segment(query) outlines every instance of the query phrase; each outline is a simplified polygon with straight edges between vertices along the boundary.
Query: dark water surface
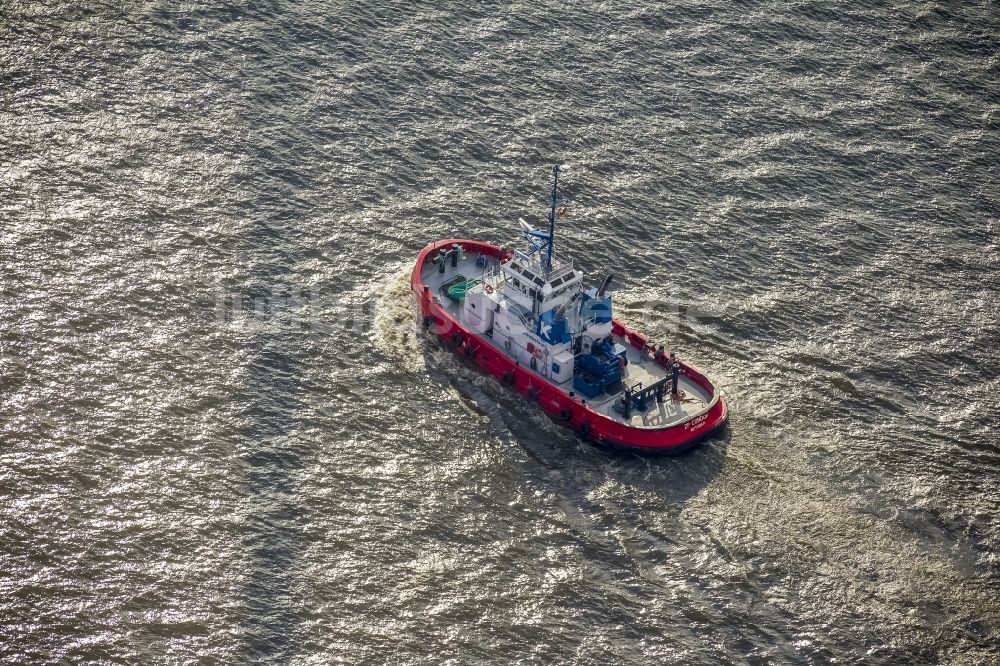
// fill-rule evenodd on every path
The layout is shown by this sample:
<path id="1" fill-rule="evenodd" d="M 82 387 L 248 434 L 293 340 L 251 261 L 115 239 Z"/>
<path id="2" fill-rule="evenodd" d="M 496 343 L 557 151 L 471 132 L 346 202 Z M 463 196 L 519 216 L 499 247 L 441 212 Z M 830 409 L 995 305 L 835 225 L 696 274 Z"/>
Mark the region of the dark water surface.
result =
<path id="1" fill-rule="evenodd" d="M 995 3 L 523 2 L 502 4 L 321 2 L 0 2 L 0 663 L 828 663 L 995 663 L 1000 653 L 1000 296 L 997 273 L 1000 214 L 1000 11 Z M 562 162 L 569 215 L 559 242 L 596 280 L 609 269 L 619 275 L 618 314 L 700 364 L 723 388 L 731 404 L 731 430 L 687 457 L 653 460 L 595 450 L 489 379 L 460 366 L 415 328 L 405 274 L 422 245 L 446 235 L 513 241 L 515 219 L 544 213 L 550 165 Z"/>

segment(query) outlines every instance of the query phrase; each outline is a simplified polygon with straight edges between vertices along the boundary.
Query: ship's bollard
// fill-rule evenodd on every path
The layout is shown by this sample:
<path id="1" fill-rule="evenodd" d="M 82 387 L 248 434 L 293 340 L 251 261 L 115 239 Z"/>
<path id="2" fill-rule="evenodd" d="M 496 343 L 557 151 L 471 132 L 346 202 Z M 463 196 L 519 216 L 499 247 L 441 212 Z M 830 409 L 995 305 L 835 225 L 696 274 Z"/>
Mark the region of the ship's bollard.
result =
<path id="1" fill-rule="evenodd" d="M 459 244 L 453 244 L 450 254 L 451 256 L 451 267 L 457 267 L 458 262 L 459 258 L 460 246 Z"/>
<path id="2" fill-rule="evenodd" d="M 680 365 L 675 361 L 672 366 L 672 393 L 677 396 L 678 390 L 678 385 L 680 369 Z"/>

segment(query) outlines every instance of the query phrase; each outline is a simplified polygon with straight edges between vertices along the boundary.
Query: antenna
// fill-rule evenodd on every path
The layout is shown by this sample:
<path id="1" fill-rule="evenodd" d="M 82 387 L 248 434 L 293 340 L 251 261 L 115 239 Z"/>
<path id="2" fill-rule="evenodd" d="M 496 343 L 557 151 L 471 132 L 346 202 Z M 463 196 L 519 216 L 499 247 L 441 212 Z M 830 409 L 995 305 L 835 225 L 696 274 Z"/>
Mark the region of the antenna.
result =
<path id="1" fill-rule="evenodd" d="M 559 164 L 553 166 L 553 181 L 551 197 L 551 205 L 549 219 L 549 232 L 548 251 L 546 265 L 546 271 L 552 271 L 552 259 L 554 239 L 554 231 L 556 216 L 557 194 L 559 168 Z"/>

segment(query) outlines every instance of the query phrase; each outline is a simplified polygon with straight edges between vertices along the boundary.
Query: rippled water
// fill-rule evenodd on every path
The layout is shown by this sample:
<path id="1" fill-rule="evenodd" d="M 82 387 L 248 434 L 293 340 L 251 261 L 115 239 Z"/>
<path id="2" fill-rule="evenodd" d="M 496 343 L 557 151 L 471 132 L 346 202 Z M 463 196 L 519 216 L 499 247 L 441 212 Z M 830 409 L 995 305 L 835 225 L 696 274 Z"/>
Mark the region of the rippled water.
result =
<path id="1" fill-rule="evenodd" d="M 213 5 L 196 1 L 44 3 L 0 1 L 0 476 L 0 662 L 431 663 L 989 663 L 1000 655 L 1000 503 L 998 279 L 998 12 L 994 3 L 519 3 L 485 6 L 318 2 Z M 649 459 L 597 450 L 451 357 L 415 328 L 405 276 L 421 246 L 445 235 L 512 241 L 512 220 L 544 213 L 549 167 L 562 162 L 569 215 L 559 242 L 593 275 L 615 271 L 619 316 L 697 362 L 722 386 L 732 407 L 727 434 L 682 458 Z"/>

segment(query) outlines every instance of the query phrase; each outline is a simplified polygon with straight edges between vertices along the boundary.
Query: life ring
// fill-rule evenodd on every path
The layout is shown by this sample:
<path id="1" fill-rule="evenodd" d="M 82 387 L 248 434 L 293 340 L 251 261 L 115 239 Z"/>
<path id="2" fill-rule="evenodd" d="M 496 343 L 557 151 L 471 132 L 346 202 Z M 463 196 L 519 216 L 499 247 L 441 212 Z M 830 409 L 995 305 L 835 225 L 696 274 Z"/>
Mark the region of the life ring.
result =
<path id="1" fill-rule="evenodd" d="M 503 374 L 501 378 L 501 383 L 506 386 L 510 386 L 514 383 L 515 377 L 514 373 L 508 371 Z"/>
<path id="2" fill-rule="evenodd" d="M 572 409 L 564 407 L 560 411 L 560 417 L 565 421 L 570 421 L 573 413 Z"/>
<path id="3" fill-rule="evenodd" d="M 494 293 L 494 287 L 491 285 L 487 284 L 484 288 L 485 293 L 490 294 Z"/>
<path id="4" fill-rule="evenodd" d="M 459 332 L 455 332 L 451 338 L 453 345 L 457 346 L 461 345 L 464 339 L 463 335 Z"/>
<path id="5" fill-rule="evenodd" d="M 591 433 L 592 428 L 590 423 L 586 421 L 580 424 L 580 431 L 585 437 L 589 437 Z"/>

